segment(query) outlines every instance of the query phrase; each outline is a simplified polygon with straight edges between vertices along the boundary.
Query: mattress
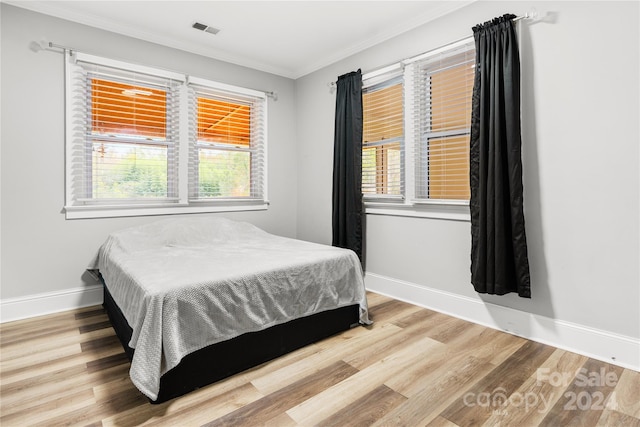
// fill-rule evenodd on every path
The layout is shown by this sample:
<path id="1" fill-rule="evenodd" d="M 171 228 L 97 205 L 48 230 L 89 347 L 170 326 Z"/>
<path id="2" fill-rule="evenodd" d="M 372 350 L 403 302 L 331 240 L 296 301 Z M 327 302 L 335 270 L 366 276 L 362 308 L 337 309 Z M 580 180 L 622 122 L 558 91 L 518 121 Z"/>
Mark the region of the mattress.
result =
<path id="1" fill-rule="evenodd" d="M 131 380 L 149 399 L 156 400 L 162 375 L 173 368 L 187 355 L 207 346 L 315 313 L 355 304 L 359 306 L 361 324 L 369 323 L 362 271 L 358 258 L 352 251 L 273 235 L 247 223 L 209 216 L 189 218 L 171 218 L 111 233 L 89 267 L 100 272 L 133 332 L 128 346 L 135 350 L 130 371 Z"/>

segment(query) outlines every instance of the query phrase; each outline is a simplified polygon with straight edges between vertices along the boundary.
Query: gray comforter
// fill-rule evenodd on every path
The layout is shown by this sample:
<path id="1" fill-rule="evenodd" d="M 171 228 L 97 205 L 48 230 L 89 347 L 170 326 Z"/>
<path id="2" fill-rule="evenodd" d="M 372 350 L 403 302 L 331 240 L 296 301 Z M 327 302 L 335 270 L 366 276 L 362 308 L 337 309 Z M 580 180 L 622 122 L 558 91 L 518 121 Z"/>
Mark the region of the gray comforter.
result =
<path id="1" fill-rule="evenodd" d="M 130 346 L 135 350 L 130 372 L 131 381 L 150 399 L 156 400 L 161 375 L 176 366 L 184 356 L 209 345 L 314 313 L 359 303 L 361 324 L 369 324 L 362 271 L 358 258 L 353 251 L 271 235 L 250 224 L 214 217 L 196 217 L 164 220 L 112 233 L 100 249 L 89 269 L 99 269 L 111 293 L 133 330 Z"/>

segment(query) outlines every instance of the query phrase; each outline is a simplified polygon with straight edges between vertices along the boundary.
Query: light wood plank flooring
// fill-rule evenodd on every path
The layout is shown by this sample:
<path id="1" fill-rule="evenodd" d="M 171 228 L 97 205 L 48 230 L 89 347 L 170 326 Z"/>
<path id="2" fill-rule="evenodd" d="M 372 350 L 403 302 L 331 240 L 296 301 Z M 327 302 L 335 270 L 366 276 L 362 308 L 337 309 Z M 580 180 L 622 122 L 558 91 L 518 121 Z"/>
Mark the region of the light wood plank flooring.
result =
<path id="1" fill-rule="evenodd" d="M 3 427 L 35 425 L 128 426 L 140 425 L 199 426 L 245 425 L 250 426 L 425 426 L 565 426 L 640 426 L 640 373 L 487 328 L 369 292 L 368 297 L 374 326 L 355 328 L 164 404 L 152 405 L 137 391 L 128 378 L 129 364 L 104 312 L 100 306 L 0 325 L 0 423 Z"/>

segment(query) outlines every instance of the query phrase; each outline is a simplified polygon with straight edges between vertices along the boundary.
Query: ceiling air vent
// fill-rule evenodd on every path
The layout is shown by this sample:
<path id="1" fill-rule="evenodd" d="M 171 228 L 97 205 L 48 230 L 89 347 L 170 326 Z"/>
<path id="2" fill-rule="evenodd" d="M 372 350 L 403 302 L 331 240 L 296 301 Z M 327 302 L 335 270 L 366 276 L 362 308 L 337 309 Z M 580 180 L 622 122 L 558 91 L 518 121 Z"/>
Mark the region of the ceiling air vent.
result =
<path id="1" fill-rule="evenodd" d="M 216 28 L 208 26 L 208 25 L 197 22 L 195 22 L 192 26 L 193 28 L 212 34 L 216 35 L 220 30 Z"/>

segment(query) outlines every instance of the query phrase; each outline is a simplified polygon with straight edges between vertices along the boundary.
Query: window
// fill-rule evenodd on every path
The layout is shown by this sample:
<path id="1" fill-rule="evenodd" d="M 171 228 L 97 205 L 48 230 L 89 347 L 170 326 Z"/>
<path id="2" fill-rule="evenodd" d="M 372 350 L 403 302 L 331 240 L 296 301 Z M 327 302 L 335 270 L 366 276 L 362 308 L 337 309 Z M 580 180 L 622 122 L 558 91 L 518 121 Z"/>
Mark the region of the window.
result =
<path id="1" fill-rule="evenodd" d="M 165 71 L 82 54 L 74 54 L 67 65 L 67 185 L 65 210 L 68 218 L 162 214 L 168 213 L 258 209 L 266 207 L 266 196 L 264 155 L 266 143 L 266 99 L 263 93 Z"/>
<path id="2" fill-rule="evenodd" d="M 470 195 L 469 178 L 469 144 L 472 91 L 473 87 L 475 58 L 473 50 L 464 45 L 416 63 L 415 75 L 416 81 L 414 87 L 416 91 L 415 124 L 418 130 L 416 145 L 415 169 L 416 173 L 416 199 L 429 200 L 469 200 Z"/>
<path id="3" fill-rule="evenodd" d="M 438 210 L 446 213 L 444 218 L 468 219 L 469 181 L 469 149 L 471 102 L 474 80 L 475 55 L 474 40 L 470 38 L 385 68 L 398 70 L 395 75 L 382 71 L 363 75 L 363 191 L 368 213 L 386 213 L 417 216 L 433 216 L 429 213 Z"/>
<path id="4" fill-rule="evenodd" d="M 86 165 L 86 186 L 83 197 L 76 200 L 86 202 L 111 201 L 115 199 L 127 199 L 132 200 L 145 199 L 168 200 L 177 198 L 175 183 L 177 179 L 174 159 L 177 148 L 177 136 L 174 125 L 166 119 L 173 115 L 172 106 L 175 95 L 175 83 L 168 79 L 153 79 L 143 76 L 126 76 L 117 70 L 105 67 L 94 68 L 84 75 L 86 87 L 91 92 L 86 95 L 89 102 L 84 104 L 86 121 L 89 125 L 86 138 L 86 150 L 91 152 L 91 164 Z"/>
<path id="5" fill-rule="evenodd" d="M 395 76 L 384 75 L 381 77 L 371 78 L 364 82 L 363 93 L 363 103 L 362 190 L 365 198 L 377 198 L 402 197 L 404 192 L 403 154 L 404 148 L 404 119 L 403 96 L 403 79 L 401 75 Z"/>
<path id="6" fill-rule="evenodd" d="M 261 98 L 227 91 L 212 86 L 192 85 L 191 94 L 195 99 L 191 114 L 195 116 L 196 127 L 190 139 L 193 143 L 191 145 L 190 200 L 195 201 L 222 199 L 251 199 L 260 198 L 263 192 L 264 150 L 264 103 Z"/>

